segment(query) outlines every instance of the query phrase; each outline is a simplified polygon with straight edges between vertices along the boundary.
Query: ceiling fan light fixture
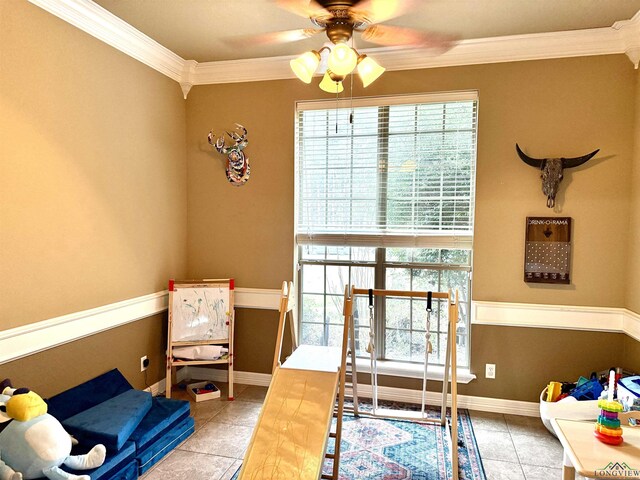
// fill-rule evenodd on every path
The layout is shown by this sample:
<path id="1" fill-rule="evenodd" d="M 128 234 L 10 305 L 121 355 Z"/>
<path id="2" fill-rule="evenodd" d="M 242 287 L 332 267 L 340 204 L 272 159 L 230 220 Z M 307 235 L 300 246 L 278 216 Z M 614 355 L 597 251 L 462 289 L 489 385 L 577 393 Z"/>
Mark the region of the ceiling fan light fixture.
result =
<path id="1" fill-rule="evenodd" d="M 328 68 L 337 75 L 346 75 L 352 72 L 356 66 L 358 58 L 358 56 L 355 50 L 344 43 L 338 43 L 333 47 L 328 59 Z"/>
<path id="2" fill-rule="evenodd" d="M 317 51 L 314 50 L 307 52 L 297 58 L 290 61 L 291 68 L 295 75 L 302 81 L 308 84 L 311 82 L 314 73 L 318 67 L 320 60 L 320 55 Z"/>
<path id="3" fill-rule="evenodd" d="M 376 61 L 369 57 L 365 54 L 361 54 L 358 59 L 357 71 L 360 76 L 363 83 L 363 87 L 365 88 L 375 81 L 376 79 L 380 77 L 385 70 L 385 68 L 379 65 Z"/>
<path id="4" fill-rule="evenodd" d="M 336 94 L 344 91 L 344 87 L 342 83 L 343 76 L 336 75 L 328 69 L 319 85 L 320 89 L 328 93 Z"/>

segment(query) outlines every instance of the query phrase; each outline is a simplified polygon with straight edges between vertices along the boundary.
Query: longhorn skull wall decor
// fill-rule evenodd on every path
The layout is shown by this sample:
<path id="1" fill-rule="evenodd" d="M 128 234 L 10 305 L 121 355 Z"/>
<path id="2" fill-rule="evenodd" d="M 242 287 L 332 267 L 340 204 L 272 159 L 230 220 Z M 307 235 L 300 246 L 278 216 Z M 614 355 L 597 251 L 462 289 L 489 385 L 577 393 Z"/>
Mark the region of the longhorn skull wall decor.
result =
<path id="1" fill-rule="evenodd" d="M 518 144 L 516 142 L 516 149 L 519 156 L 526 164 L 541 169 L 542 191 L 547 197 L 547 207 L 553 208 L 555 204 L 555 197 L 558 191 L 559 185 L 563 177 L 563 169 L 576 167 L 585 163 L 598 153 L 599 149 L 581 157 L 569 158 L 549 158 L 539 159 L 530 157 L 523 153 Z"/>
<path id="2" fill-rule="evenodd" d="M 248 181 L 250 174 L 250 168 L 249 159 L 245 157 L 243 150 L 248 144 L 247 135 L 247 129 L 241 125 L 236 123 L 236 130 L 242 134 L 226 132 L 229 137 L 234 141 L 234 145 L 225 146 L 225 142 L 224 135 L 221 135 L 214 143 L 213 139 L 214 135 L 212 130 L 208 135 L 208 142 L 219 152 L 224 155 L 227 155 L 226 174 L 228 180 L 232 185 L 237 186 L 243 185 Z"/>

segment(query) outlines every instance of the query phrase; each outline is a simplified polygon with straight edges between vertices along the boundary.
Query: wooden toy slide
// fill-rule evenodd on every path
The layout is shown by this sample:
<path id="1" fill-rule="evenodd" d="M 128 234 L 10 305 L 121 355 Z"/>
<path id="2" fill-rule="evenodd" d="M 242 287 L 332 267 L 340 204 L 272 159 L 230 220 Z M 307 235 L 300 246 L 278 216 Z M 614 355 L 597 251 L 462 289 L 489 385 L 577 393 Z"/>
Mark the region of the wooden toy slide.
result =
<path id="1" fill-rule="evenodd" d="M 333 416 L 339 379 L 338 369 L 333 372 L 277 368 L 275 372 L 241 469 L 239 479 L 264 480 L 268 479 L 277 480 L 301 479 L 316 480 L 320 478 L 329 433 Z"/>

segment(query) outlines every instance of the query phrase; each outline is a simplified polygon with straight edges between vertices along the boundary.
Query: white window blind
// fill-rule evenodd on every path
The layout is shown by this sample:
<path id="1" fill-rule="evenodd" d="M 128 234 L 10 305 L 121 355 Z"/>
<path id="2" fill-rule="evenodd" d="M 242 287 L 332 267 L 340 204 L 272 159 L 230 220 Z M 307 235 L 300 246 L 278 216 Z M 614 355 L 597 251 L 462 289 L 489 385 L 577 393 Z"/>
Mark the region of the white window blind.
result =
<path id="1" fill-rule="evenodd" d="M 397 97 L 356 100 L 352 104 L 301 102 L 297 107 L 297 240 L 299 244 L 338 245 L 471 248 L 474 217 L 476 144 L 477 122 L 477 96 L 474 91 L 442 96 Z"/>

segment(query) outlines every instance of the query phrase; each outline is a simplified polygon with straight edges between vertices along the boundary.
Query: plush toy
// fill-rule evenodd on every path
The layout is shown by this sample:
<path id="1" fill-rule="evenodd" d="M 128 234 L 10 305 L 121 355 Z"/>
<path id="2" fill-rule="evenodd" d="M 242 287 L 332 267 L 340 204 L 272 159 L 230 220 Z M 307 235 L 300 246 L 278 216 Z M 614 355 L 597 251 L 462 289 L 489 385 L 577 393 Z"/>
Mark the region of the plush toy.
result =
<path id="1" fill-rule="evenodd" d="M 47 413 L 47 406 L 41 397 L 27 389 L 14 390 L 9 387 L 2 391 L 0 401 L 5 400 L 6 413 L 12 420 L 0 433 L 0 480 L 26 480 L 39 478 L 44 476 L 51 480 L 91 480 L 89 475 L 74 475 L 60 469 L 61 464 L 76 470 L 85 470 L 99 467 L 104 463 L 106 452 L 105 446 L 101 444 L 95 446 L 86 454 L 71 457 L 72 439 L 57 419 Z"/>

